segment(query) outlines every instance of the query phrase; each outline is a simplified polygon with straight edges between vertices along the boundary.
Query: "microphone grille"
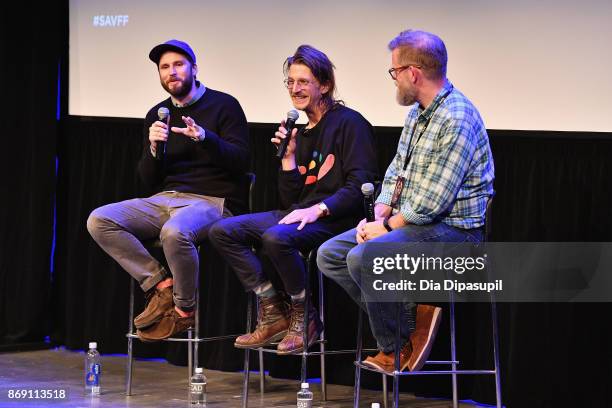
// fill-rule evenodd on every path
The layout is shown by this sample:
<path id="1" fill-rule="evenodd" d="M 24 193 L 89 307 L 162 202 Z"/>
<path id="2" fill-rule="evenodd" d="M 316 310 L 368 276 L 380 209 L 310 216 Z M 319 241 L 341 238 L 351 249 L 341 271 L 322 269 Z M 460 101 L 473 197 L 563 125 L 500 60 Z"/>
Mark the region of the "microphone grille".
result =
<path id="1" fill-rule="evenodd" d="M 295 121 L 299 118 L 299 114 L 297 110 L 293 109 L 287 113 L 287 117 Z"/>
<path id="2" fill-rule="evenodd" d="M 163 121 L 164 120 L 169 116 L 169 110 L 167 107 L 163 107 L 163 106 L 159 108 L 158 107 L 157 115 L 158 113 L 158 118 Z"/>
<path id="3" fill-rule="evenodd" d="M 364 183 L 361 187 L 362 194 L 366 196 L 371 196 L 374 192 L 374 185 L 371 183 Z"/>

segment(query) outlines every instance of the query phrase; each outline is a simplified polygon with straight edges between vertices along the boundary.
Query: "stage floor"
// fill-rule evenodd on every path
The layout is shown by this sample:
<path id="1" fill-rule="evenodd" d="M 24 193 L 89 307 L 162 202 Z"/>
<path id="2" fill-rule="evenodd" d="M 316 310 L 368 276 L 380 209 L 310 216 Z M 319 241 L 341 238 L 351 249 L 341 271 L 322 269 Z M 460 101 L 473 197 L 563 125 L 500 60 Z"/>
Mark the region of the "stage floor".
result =
<path id="1" fill-rule="evenodd" d="M 84 353 L 69 351 L 62 348 L 48 350 L 0 354 L 0 407 L 133 407 L 188 407 L 187 392 L 188 384 L 186 367 L 175 366 L 162 361 L 135 361 L 131 397 L 125 396 L 125 372 L 126 356 L 116 355 L 102 356 L 102 395 L 94 398 L 86 397 L 83 392 L 83 378 Z M 266 378 L 266 392 L 262 398 L 259 392 L 259 375 L 252 372 L 249 393 L 249 407 L 287 408 L 296 406 L 296 394 L 300 384 L 296 381 Z M 209 370 L 204 370 L 208 380 L 208 407 L 241 407 L 243 373 L 231 373 Z M 320 401 L 320 384 L 311 384 L 315 399 L 313 407 L 352 407 L 353 388 L 348 386 L 328 385 L 328 402 Z M 439 408 L 452 406 L 449 401 L 420 399 L 408 394 L 401 394 L 401 407 L 420 408 Z M 28 390 L 34 397 L 37 390 L 40 397 L 43 390 L 51 390 L 54 395 L 64 390 L 68 397 L 62 400 L 8 399 L 10 390 Z M 361 407 L 370 407 L 372 402 L 382 402 L 382 393 L 362 389 Z M 460 407 L 474 407 L 469 404 L 461 404 Z M 389 378 L 390 389 L 393 384 Z"/>

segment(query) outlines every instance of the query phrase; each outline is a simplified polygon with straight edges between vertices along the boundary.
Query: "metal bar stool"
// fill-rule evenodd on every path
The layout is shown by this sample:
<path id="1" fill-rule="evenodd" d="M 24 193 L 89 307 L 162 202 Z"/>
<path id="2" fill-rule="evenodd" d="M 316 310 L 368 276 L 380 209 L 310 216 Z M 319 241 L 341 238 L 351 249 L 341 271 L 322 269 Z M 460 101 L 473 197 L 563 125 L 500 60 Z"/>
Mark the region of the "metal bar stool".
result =
<path id="1" fill-rule="evenodd" d="M 305 310 L 308 311 L 311 292 L 310 285 L 310 281 L 314 273 L 317 273 L 318 287 L 318 307 L 319 317 L 323 325 L 323 330 L 317 342 L 319 346 L 319 351 L 308 351 L 306 346 L 301 353 L 291 354 L 294 356 L 301 356 L 301 382 L 307 382 L 307 358 L 310 356 L 320 356 L 321 374 L 321 384 L 322 400 L 327 401 L 327 385 L 325 369 L 325 355 L 354 353 L 356 350 L 326 350 L 325 347 L 327 341 L 325 337 L 325 316 L 324 309 L 325 303 L 323 274 L 316 267 L 316 258 L 318 248 L 314 248 L 307 255 L 301 254 L 306 264 L 307 275 L 305 281 Z M 263 353 L 276 353 L 275 346 L 279 343 L 274 343 L 269 347 L 250 348 L 245 350 L 242 408 L 248 407 L 249 363 L 249 350 L 257 350 L 259 354 L 260 380 L 260 391 L 263 395 L 265 391 L 265 378 L 263 368 Z M 249 307 L 247 313 L 247 331 L 251 332 L 253 315 L 252 314 L 253 306 L 257 301 L 256 296 L 254 294 L 249 303 Z M 308 331 L 306 328 L 303 335 L 303 344 L 308 345 Z M 308 318 L 309 318 L 307 311 L 305 314 L 304 327 L 307 328 L 309 323 Z"/>
<path id="2" fill-rule="evenodd" d="M 187 343 L 188 350 L 188 372 L 187 381 L 193 375 L 195 367 L 198 363 L 199 349 L 199 344 L 206 342 L 231 339 L 237 338 L 237 334 L 200 338 L 199 313 L 200 300 L 199 293 L 199 275 L 196 279 L 195 301 L 197 306 L 195 316 L 195 322 L 194 326 L 187 329 L 187 338 L 175 337 L 164 339 L 164 341 L 179 342 Z M 131 391 L 133 371 L 133 340 L 138 338 L 134 326 L 134 304 L 135 280 L 131 278 L 130 287 L 129 310 L 129 329 L 126 335 L 128 342 L 128 357 L 126 369 L 126 395 L 132 395 Z M 251 173 L 246 174 L 249 180 L 248 197 L 248 207 L 250 213 L 253 207 L 253 190 L 256 178 L 255 174 Z M 161 241 L 155 240 L 149 246 L 155 248 L 161 248 Z M 248 305 L 247 314 L 251 314 L 251 301 Z M 198 254 L 200 250 L 200 246 L 198 244 Z"/>
<path id="3" fill-rule="evenodd" d="M 499 343 L 496 304 L 492 291 L 490 300 L 494 369 L 490 370 L 462 370 L 458 369 L 459 362 L 456 353 L 455 312 L 454 292 L 449 291 L 450 338 L 451 360 L 447 361 L 428 361 L 424 364 L 437 365 L 450 365 L 450 370 L 436 370 L 405 372 L 400 372 L 400 353 L 395 353 L 395 372 L 389 373 L 362 364 L 362 339 L 363 311 L 359 309 L 357 336 L 357 345 L 355 369 L 354 408 L 359 408 L 361 369 L 377 372 L 383 374 L 383 407 L 388 408 L 387 376 L 393 377 L 393 404 L 394 408 L 399 408 L 399 380 L 400 376 L 424 375 L 451 375 L 452 379 L 453 408 L 458 408 L 458 396 L 457 375 L 494 375 L 496 391 L 496 408 L 502 408 L 501 383 L 499 356 Z M 485 232 L 483 242 L 487 242 L 491 229 L 491 211 L 494 193 L 488 200 L 485 219 Z M 396 319 L 397 323 L 395 336 L 396 350 L 400 350 L 400 325 L 401 307 L 398 303 L 396 310 Z"/>

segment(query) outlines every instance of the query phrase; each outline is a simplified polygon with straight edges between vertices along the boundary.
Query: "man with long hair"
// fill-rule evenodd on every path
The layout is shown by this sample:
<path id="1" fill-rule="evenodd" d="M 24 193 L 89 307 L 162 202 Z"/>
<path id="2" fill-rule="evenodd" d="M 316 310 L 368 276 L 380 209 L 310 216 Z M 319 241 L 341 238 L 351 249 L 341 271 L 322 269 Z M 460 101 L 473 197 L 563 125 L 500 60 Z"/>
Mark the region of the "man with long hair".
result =
<path id="1" fill-rule="evenodd" d="M 351 227 L 362 215 L 361 184 L 376 179 L 376 161 L 372 127 L 359 113 L 343 105 L 334 95 L 336 90 L 333 64 L 324 53 L 308 45 L 302 45 L 284 63 L 285 83 L 294 107 L 306 114 L 309 123 L 288 135 L 283 122 L 271 140 L 277 146 L 286 138 L 290 138 L 278 173 L 278 187 L 281 209 L 220 220 L 212 226 L 209 236 L 211 242 L 233 268 L 247 291 L 254 291 L 259 298 L 260 311 L 256 329 L 236 339 L 235 346 L 239 348 L 263 346 L 281 340 L 276 349 L 280 355 L 303 351 L 304 315 L 308 312 L 308 346 L 317 339 L 322 329 L 321 323 L 311 301 L 309 310 L 305 311 L 305 266 L 300 254 L 315 248 L 326 240 Z M 261 259 L 251 250 L 259 247 L 263 256 L 267 257 L 282 280 L 283 288 L 275 287 L 263 269 Z M 283 291 L 291 297 L 288 306 Z"/>

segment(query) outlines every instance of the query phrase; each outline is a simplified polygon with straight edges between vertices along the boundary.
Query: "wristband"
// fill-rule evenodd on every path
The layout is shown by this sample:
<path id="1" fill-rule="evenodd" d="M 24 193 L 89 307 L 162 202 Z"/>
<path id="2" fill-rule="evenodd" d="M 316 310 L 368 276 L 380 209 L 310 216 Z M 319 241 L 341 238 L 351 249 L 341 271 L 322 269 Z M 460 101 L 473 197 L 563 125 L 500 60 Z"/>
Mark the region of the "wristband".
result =
<path id="1" fill-rule="evenodd" d="M 393 231 L 393 229 L 389 224 L 389 217 L 385 217 L 383 220 L 383 225 L 385 229 L 389 232 Z"/>

